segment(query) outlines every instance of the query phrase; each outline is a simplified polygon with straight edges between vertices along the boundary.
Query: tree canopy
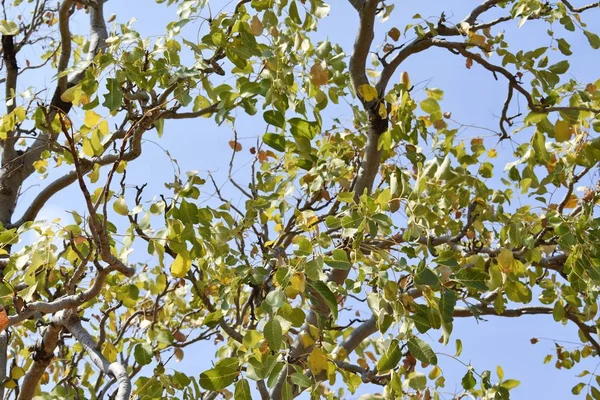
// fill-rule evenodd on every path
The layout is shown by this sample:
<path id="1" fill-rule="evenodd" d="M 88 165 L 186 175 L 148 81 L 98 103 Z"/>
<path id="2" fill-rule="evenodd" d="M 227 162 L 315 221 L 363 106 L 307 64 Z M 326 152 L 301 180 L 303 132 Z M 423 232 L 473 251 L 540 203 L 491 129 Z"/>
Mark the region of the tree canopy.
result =
<path id="1" fill-rule="evenodd" d="M 540 315 L 577 328 L 576 347 L 556 342 L 545 361 L 567 371 L 600 354 L 600 222 L 598 218 L 600 142 L 600 80 L 578 80 L 571 66 L 595 69 L 568 41 L 584 38 L 591 50 L 600 49 L 600 39 L 590 22 L 599 17 L 600 3 L 578 4 L 573 0 L 473 0 L 467 15 L 407 15 L 400 0 L 347 0 L 328 5 L 321 0 L 240 0 L 226 4 L 204 0 L 155 0 L 165 12 L 164 35 L 145 37 L 110 11 L 115 0 L 5 0 L 0 25 L 5 110 L 0 122 L 0 399 L 292 399 L 296 397 L 334 399 L 363 394 L 364 398 L 417 399 L 461 398 L 507 399 L 523 377 L 505 377 L 502 368 L 489 372 L 460 359 L 462 340 L 452 332 L 457 319 L 514 318 Z M 229 152 L 218 167 L 195 160 L 194 171 L 182 171 L 172 158 L 174 177 L 156 192 L 126 174 L 134 163 L 144 163 L 145 148 L 174 135 L 173 121 L 202 119 L 229 131 Z M 444 86 L 412 81 L 406 61 L 432 50 L 439 53 L 439 68 L 458 58 L 466 70 L 486 72 L 479 85 L 502 84 L 506 93 L 486 127 L 474 127 L 468 140 L 444 99 Z M 320 33 L 334 7 L 352 6 L 356 17 L 339 28 L 356 38 L 353 47 L 343 47 Z M 590 399 L 600 399 L 600 371 L 583 370 L 572 393 Z M 447 346 L 463 378 L 450 383 L 438 361 L 438 346 Z M 66 219 L 43 219 L 43 214 L 65 190 L 73 195 Z M 249 120 L 263 128 L 252 144 L 237 132 Z M 208 365 L 191 372 L 176 365 L 184 357 L 203 359 Z M 521 27 L 535 26 L 535 48 L 523 48 Z M 210 170 L 226 170 L 220 181 Z M 479 101 L 465 93 L 464 102 Z"/>

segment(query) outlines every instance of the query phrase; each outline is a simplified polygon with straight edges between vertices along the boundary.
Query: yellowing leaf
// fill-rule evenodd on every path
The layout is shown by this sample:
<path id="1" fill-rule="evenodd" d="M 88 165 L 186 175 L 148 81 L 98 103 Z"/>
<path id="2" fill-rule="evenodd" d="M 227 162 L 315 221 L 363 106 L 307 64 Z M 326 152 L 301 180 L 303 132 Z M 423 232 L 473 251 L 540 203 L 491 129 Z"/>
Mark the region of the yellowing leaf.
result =
<path id="1" fill-rule="evenodd" d="M 480 46 L 484 46 L 486 41 L 486 40 L 485 36 L 471 33 L 469 38 L 469 42 L 472 43 L 476 44 Z"/>
<path id="2" fill-rule="evenodd" d="M 311 68 L 311 81 L 315 86 L 319 86 L 324 85 L 328 83 L 328 72 L 326 67 L 327 66 L 320 62 L 316 62 Z"/>
<path id="3" fill-rule="evenodd" d="M 97 125 L 101 120 L 101 116 L 96 113 L 92 110 L 87 110 L 85 113 L 84 122 L 85 126 L 91 128 Z"/>
<path id="4" fill-rule="evenodd" d="M 497 150 L 493 149 L 492 149 L 488 151 L 488 157 L 492 158 L 496 158 L 497 156 Z"/>
<path id="5" fill-rule="evenodd" d="M 365 101 L 369 102 L 377 98 L 378 97 L 378 93 L 376 88 L 368 84 L 364 84 L 360 86 L 358 90 L 360 97 L 362 97 Z"/>
<path id="6" fill-rule="evenodd" d="M 192 261 L 186 253 L 179 253 L 171 265 L 171 273 L 174 277 L 183 278 L 187 273 L 191 267 Z"/>
<path id="7" fill-rule="evenodd" d="M 512 266 L 513 260 L 514 259 L 512 251 L 508 249 L 504 248 L 500 252 L 497 258 L 498 263 L 503 271 L 505 272 L 509 272 L 512 270 Z"/>
<path id="8" fill-rule="evenodd" d="M 326 369 L 327 365 L 327 357 L 320 347 L 315 347 L 310 354 L 308 358 L 308 363 L 309 367 L 313 374 L 313 375 L 317 375 L 321 372 Z"/>
<path id="9" fill-rule="evenodd" d="M 569 209 L 571 209 L 576 208 L 579 202 L 579 198 L 576 195 L 572 194 L 565 203 L 564 208 Z"/>
<path id="10" fill-rule="evenodd" d="M 259 36 L 262 34 L 263 28 L 264 27 L 262 23 L 259 18 L 255 15 L 254 15 L 249 25 L 250 25 L 250 32 L 255 36 Z"/>
<path id="11" fill-rule="evenodd" d="M 556 122 L 555 127 L 555 133 L 554 131 L 556 141 L 559 142 L 563 142 L 569 140 L 571 136 L 571 130 L 569 129 L 569 125 L 566 121 L 560 120 Z"/>
<path id="12" fill-rule="evenodd" d="M 113 204 L 113 208 L 116 213 L 124 216 L 128 214 L 128 208 L 125 200 L 123 197 L 119 197 Z"/>

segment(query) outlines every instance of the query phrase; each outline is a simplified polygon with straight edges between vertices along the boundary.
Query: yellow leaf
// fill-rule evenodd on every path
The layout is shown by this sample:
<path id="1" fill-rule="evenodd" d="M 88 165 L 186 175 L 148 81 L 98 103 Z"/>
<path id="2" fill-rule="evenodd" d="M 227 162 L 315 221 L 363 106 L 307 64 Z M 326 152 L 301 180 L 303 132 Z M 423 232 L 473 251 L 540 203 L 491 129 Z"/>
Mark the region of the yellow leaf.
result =
<path id="1" fill-rule="evenodd" d="M 255 15 L 254 15 L 250 23 L 250 32 L 255 36 L 260 36 L 262 33 L 263 29 L 263 25 L 259 18 Z"/>
<path id="2" fill-rule="evenodd" d="M 84 138 L 83 141 L 83 152 L 86 156 L 90 157 L 94 156 L 94 149 L 92 145 L 91 140 L 87 138 Z"/>
<path id="3" fill-rule="evenodd" d="M 96 113 L 92 110 L 87 110 L 85 113 L 84 119 L 84 123 L 87 127 L 91 128 L 97 125 L 101 120 L 101 116 Z"/>
<path id="4" fill-rule="evenodd" d="M 13 112 L 19 121 L 19 122 L 23 122 L 24 121 L 26 117 L 26 113 L 25 109 L 21 106 L 20 106 L 16 108 L 15 108 Z"/>
<path id="5" fill-rule="evenodd" d="M 556 141 L 559 142 L 563 142 L 569 140 L 571 136 L 571 130 L 569 129 L 569 125 L 566 121 L 560 120 L 556 122 L 555 127 L 555 133 L 554 131 Z"/>
<path id="6" fill-rule="evenodd" d="M 316 86 L 320 86 L 324 85 L 328 83 L 328 78 L 329 78 L 327 69 L 325 64 L 317 61 L 311 68 L 311 82 Z"/>
<path id="7" fill-rule="evenodd" d="M 364 84 L 360 86 L 358 90 L 359 94 L 365 101 L 369 102 L 377 98 L 378 97 L 378 93 L 376 88 L 368 84 Z"/>
<path id="8" fill-rule="evenodd" d="M 327 368 L 327 362 L 328 360 L 326 355 L 320 347 L 315 347 L 310 354 L 308 358 L 308 363 L 309 367 L 313 374 L 313 375 L 317 375 L 321 372 Z"/>
<path id="9" fill-rule="evenodd" d="M 480 46 L 484 46 L 486 41 L 486 40 L 485 36 L 471 33 L 470 35 L 469 42 L 472 43 L 476 44 Z"/>
<path id="10" fill-rule="evenodd" d="M 492 149 L 488 151 L 488 157 L 492 158 L 496 158 L 497 156 L 497 150 L 493 149 Z"/>
<path id="11" fill-rule="evenodd" d="M 571 209 L 576 208 L 579 202 L 579 200 L 577 196 L 575 195 L 571 195 L 566 202 L 564 208 Z"/>
<path id="12" fill-rule="evenodd" d="M 298 273 L 293 275 L 290 279 L 290 287 L 291 287 L 296 291 L 302 294 L 305 290 L 305 279 L 304 274 L 300 273 Z"/>
<path id="13" fill-rule="evenodd" d="M 382 103 L 379 104 L 378 113 L 379 115 L 382 119 L 386 119 L 387 117 L 387 110 L 384 104 Z"/>
<path id="14" fill-rule="evenodd" d="M 189 257 L 187 253 L 179 253 L 171 265 L 171 273 L 174 277 L 183 278 L 191 267 L 192 261 Z"/>
<path id="15" fill-rule="evenodd" d="M 107 360 L 111 363 L 115 362 L 117 360 L 117 356 L 118 352 L 114 345 L 113 344 L 109 342 L 105 342 L 104 346 L 103 347 L 102 353 Z"/>
<path id="16" fill-rule="evenodd" d="M 109 133 L 109 128 L 108 121 L 105 119 L 101 121 L 100 122 L 98 126 L 98 130 L 103 136 Z"/>
<path id="17" fill-rule="evenodd" d="M 88 175 L 89 178 L 91 183 L 96 183 L 99 178 L 100 167 L 99 164 L 94 164 L 94 166 L 92 170 Z"/>
<path id="18" fill-rule="evenodd" d="M 74 100 L 79 98 L 81 94 L 82 90 L 81 89 L 81 85 L 76 85 L 64 91 L 61 95 L 61 100 L 65 102 L 70 103 L 74 102 Z"/>
<path id="19" fill-rule="evenodd" d="M 12 368 L 10 374 L 12 379 L 18 380 L 19 379 L 25 375 L 25 371 L 22 367 L 16 366 Z"/>

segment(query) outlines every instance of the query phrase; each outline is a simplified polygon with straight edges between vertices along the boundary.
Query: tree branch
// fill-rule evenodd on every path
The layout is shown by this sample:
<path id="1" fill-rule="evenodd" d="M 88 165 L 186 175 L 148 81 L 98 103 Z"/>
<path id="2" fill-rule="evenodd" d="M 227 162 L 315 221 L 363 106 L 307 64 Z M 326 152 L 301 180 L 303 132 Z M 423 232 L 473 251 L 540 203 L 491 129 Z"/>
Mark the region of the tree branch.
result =
<path id="1" fill-rule="evenodd" d="M 361 85 L 368 84 L 368 79 L 366 73 L 366 63 L 374 37 L 374 23 L 377 10 L 377 6 L 380 0 L 365 0 L 361 1 L 355 0 L 350 0 L 351 4 L 358 10 L 360 20 L 358 33 L 354 44 L 353 53 L 349 62 L 349 68 L 351 80 L 356 93 Z"/>
<path id="2" fill-rule="evenodd" d="M 61 330 L 60 325 L 50 324 L 46 329 L 40 341 L 36 346 L 33 356 L 34 361 L 25 376 L 20 389 L 18 400 L 31 400 L 35 395 L 41 379 L 45 371 L 53 359 L 55 350 L 58 344 L 59 335 Z"/>
<path id="3" fill-rule="evenodd" d="M 579 7 L 575 7 L 567 0 L 561 0 L 562 3 L 566 6 L 569 11 L 576 13 L 580 13 L 589 9 L 600 7 L 600 2 L 593 3 Z"/>
<path id="4" fill-rule="evenodd" d="M 101 352 L 96 349 L 96 344 L 93 338 L 81 324 L 80 319 L 72 309 L 58 312 L 53 318 L 53 323 L 57 325 L 62 326 L 70 332 L 76 340 L 78 340 L 89 356 L 91 360 L 102 372 L 115 378 L 118 385 L 115 400 L 129 400 L 131 392 L 131 384 L 130 379 L 125 369 L 120 363 L 116 362 L 111 363 L 103 356 Z"/>

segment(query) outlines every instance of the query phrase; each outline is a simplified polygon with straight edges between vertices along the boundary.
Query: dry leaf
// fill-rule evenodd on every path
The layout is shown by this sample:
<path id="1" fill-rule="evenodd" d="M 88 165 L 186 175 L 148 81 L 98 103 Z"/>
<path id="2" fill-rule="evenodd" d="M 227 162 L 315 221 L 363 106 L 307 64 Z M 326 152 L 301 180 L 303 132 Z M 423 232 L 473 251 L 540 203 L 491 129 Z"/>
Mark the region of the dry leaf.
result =
<path id="1" fill-rule="evenodd" d="M 236 152 L 238 152 L 242 150 L 242 147 L 240 143 L 234 140 L 231 140 L 228 142 L 230 147 Z"/>
<path id="2" fill-rule="evenodd" d="M 467 69 L 471 69 L 471 68 L 473 65 L 473 60 L 471 58 L 467 58 L 466 60 L 466 64 L 465 64 Z"/>
<path id="3" fill-rule="evenodd" d="M 398 41 L 400 37 L 400 32 L 397 28 L 393 27 L 388 33 L 388 36 L 395 41 Z"/>
<path id="4" fill-rule="evenodd" d="M 319 86 L 324 85 L 328 83 L 328 73 L 325 63 L 317 63 L 312 66 L 311 71 L 311 81 L 315 86 Z"/>
<path id="5" fill-rule="evenodd" d="M 8 315 L 7 314 L 3 306 L 0 305 L 0 332 L 4 330 L 8 327 L 9 323 Z"/>
<path id="6" fill-rule="evenodd" d="M 262 23 L 259 18 L 255 15 L 254 15 L 250 23 L 250 32 L 255 36 L 260 36 L 262 33 L 264 27 Z"/>

